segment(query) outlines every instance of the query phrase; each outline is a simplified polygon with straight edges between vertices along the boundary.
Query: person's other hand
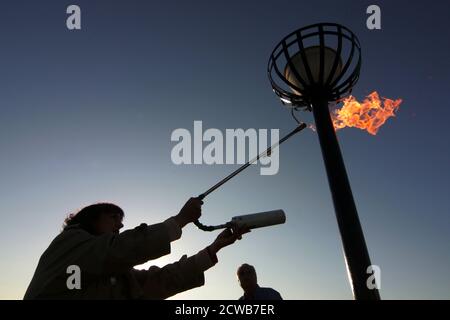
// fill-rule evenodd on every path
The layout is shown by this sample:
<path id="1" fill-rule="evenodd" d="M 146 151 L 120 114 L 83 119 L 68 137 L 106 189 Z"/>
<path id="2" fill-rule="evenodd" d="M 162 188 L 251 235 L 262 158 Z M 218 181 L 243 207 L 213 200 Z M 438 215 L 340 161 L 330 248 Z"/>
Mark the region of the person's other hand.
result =
<path id="1" fill-rule="evenodd" d="M 217 253 L 222 248 L 232 244 L 237 240 L 241 240 L 242 239 L 242 235 L 251 231 L 250 229 L 246 227 L 241 227 L 243 228 L 228 228 L 221 232 L 210 246 L 209 246 L 211 250 L 215 253 Z"/>
<path id="2" fill-rule="evenodd" d="M 185 204 L 180 211 L 178 215 L 175 216 L 175 219 L 180 226 L 182 228 L 189 223 L 193 222 L 199 219 L 201 215 L 201 206 L 203 203 L 203 201 L 197 198 L 195 198 L 191 197 Z"/>

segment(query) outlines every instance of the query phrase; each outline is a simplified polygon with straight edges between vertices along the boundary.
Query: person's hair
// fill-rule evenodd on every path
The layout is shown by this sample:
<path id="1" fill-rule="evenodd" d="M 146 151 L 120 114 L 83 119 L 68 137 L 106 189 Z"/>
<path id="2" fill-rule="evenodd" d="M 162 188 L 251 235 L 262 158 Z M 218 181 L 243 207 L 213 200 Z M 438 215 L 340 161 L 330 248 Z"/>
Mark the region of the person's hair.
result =
<path id="1" fill-rule="evenodd" d="M 239 275 L 243 268 L 244 269 L 250 269 L 255 275 L 256 273 L 256 271 L 254 267 L 253 266 L 246 263 L 242 264 L 237 270 L 237 274 L 239 277 Z"/>
<path id="2" fill-rule="evenodd" d="M 96 234 L 95 227 L 95 223 L 103 213 L 107 213 L 118 214 L 123 218 L 124 214 L 123 210 L 118 206 L 114 204 L 110 203 L 96 203 L 83 208 L 77 212 L 69 214 L 64 221 L 63 226 L 63 231 L 68 227 L 77 224 L 83 229 L 88 232 L 92 234 Z"/>

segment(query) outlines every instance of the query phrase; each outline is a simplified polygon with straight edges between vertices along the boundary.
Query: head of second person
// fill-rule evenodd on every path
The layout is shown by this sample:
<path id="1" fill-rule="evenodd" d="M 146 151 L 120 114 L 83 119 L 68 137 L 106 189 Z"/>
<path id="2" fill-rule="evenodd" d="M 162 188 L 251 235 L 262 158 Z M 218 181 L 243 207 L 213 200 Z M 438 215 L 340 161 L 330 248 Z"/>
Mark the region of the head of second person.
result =
<path id="1" fill-rule="evenodd" d="M 253 266 L 245 263 L 240 266 L 237 271 L 237 275 L 239 280 L 240 285 L 245 292 L 251 291 L 252 290 L 257 287 L 257 277 L 255 269 Z"/>

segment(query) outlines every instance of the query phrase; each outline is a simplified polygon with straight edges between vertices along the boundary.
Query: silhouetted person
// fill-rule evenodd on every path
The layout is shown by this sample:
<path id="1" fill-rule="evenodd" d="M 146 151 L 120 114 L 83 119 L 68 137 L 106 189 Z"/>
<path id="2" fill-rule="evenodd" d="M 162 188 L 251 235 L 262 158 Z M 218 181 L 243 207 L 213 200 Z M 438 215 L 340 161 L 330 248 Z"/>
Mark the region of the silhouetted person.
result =
<path id="1" fill-rule="evenodd" d="M 183 227 L 201 217 L 201 200 L 191 197 L 178 214 L 161 223 L 150 225 L 142 224 L 136 228 L 119 233 L 123 226 L 122 221 L 124 214 L 121 208 L 113 204 L 105 203 L 93 204 L 68 217 L 62 232 L 55 238 L 41 257 L 34 275 L 25 295 L 24 299 L 163 299 L 204 284 L 204 272 L 218 262 L 216 253 L 222 248 L 233 243 L 248 231 L 227 229 L 220 233 L 213 243 L 191 257 L 183 256 L 179 261 L 161 268 L 153 266 L 146 270 L 137 270 L 132 267 L 170 253 L 170 243 L 181 237 Z M 69 289 L 68 280 L 72 273 L 68 271 L 68 266 L 79 266 L 81 287 Z"/>
<path id="2" fill-rule="evenodd" d="M 258 285 L 256 272 L 254 267 L 248 264 L 243 264 L 237 269 L 237 274 L 239 281 L 240 285 L 244 291 L 244 295 L 239 298 L 239 300 L 283 300 L 279 292 L 271 288 L 261 287 Z"/>

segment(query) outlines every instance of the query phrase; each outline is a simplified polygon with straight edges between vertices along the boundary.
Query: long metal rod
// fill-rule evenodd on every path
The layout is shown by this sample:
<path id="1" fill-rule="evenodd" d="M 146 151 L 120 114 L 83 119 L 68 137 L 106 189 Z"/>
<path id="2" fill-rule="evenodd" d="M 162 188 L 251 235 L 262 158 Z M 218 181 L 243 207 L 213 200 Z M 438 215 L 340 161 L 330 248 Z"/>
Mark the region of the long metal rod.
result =
<path id="1" fill-rule="evenodd" d="M 380 300 L 379 291 L 375 288 L 369 289 L 367 285 L 368 274 L 367 269 L 371 264 L 369 255 L 348 178 L 343 159 L 328 108 L 328 100 L 319 98 L 312 101 L 313 107 L 313 112 L 329 183 L 335 210 L 337 220 L 343 244 L 345 258 L 350 278 L 351 285 L 353 293 L 355 299 L 368 300 Z"/>
<path id="2" fill-rule="evenodd" d="M 271 146 L 254 158 L 250 160 L 239 168 L 224 178 L 206 191 L 197 197 L 203 199 L 218 188 L 251 165 L 252 164 L 261 158 L 267 156 L 265 155 L 270 155 L 271 151 L 276 148 L 291 137 L 297 133 L 301 131 L 307 127 L 306 123 L 302 123 L 284 137 L 278 141 L 278 142 Z"/>
<path id="3" fill-rule="evenodd" d="M 248 167 L 253 163 L 263 157 L 270 155 L 273 149 L 277 148 L 280 145 L 294 135 L 307 127 L 306 123 L 301 123 L 293 130 L 281 139 L 279 141 L 262 152 L 256 157 L 252 159 L 230 174 L 220 181 L 203 193 L 198 196 L 199 199 L 202 200 L 208 195 L 224 184 L 232 178 L 241 172 Z M 214 226 L 208 226 L 204 225 L 197 220 L 193 222 L 198 228 L 204 231 L 211 231 L 227 227 L 229 225 L 225 224 Z"/>

